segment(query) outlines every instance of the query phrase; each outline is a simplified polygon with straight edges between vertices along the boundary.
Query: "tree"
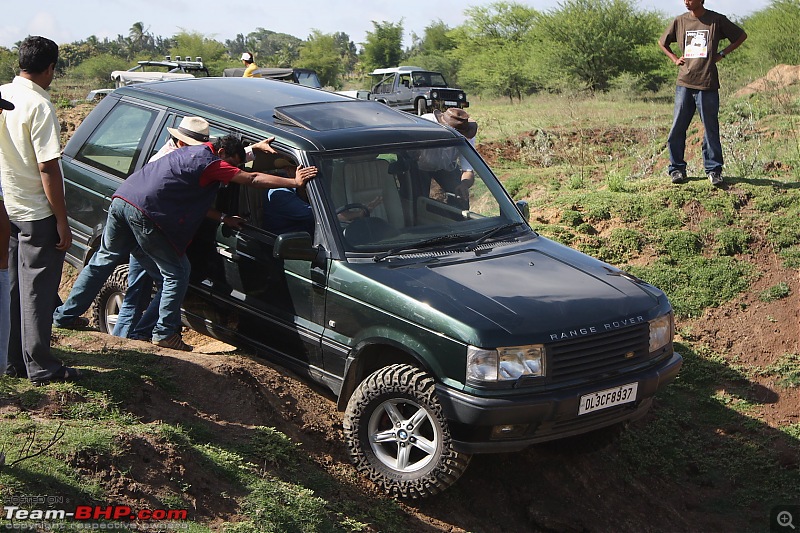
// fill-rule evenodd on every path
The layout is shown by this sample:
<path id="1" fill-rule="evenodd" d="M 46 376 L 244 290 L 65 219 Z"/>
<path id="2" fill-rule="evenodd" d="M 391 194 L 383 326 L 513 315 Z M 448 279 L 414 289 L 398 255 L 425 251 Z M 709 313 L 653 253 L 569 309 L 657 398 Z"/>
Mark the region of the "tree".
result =
<path id="1" fill-rule="evenodd" d="M 154 43 L 153 36 L 144 28 L 144 24 L 141 22 L 135 22 L 131 27 L 129 31 L 129 49 L 131 56 L 135 56 L 137 53 L 147 51 L 152 51 L 154 47 Z"/>
<path id="2" fill-rule="evenodd" d="M 413 34 L 413 44 L 409 52 L 408 63 L 443 74 L 450 85 L 458 85 L 458 74 L 460 63 L 452 52 L 457 46 L 456 40 L 452 36 L 452 29 L 440 20 L 426 27 L 422 39 Z"/>
<path id="3" fill-rule="evenodd" d="M 363 47 L 363 61 L 368 70 L 372 70 L 376 68 L 391 67 L 398 66 L 403 56 L 402 46 L 403 28 L 403 21 L 396 23 L 387 22 L 379 23 L 372 21 L 375 30 L 367 33 L 366 41 Z"/>
<path id="4" fill-rule="evenodd" d="M 744 20 L 742 24 L 748 35 L 745 45 L 736 54 L 732 54 L 733 59 L 741 53 L 744 58 L 758 70 L 767 69 L 777 64 L 786 64 L 795 65 L 800 64 L 800 41 L 796 38 L 800 31 L 800 0 L 772 0 L 771 5 L 765 9 L 755 13 Z"/>
<path id="5" fill-rule="evenodd" d="M 175 56 L 202 57 L 204 64 L 208 68 L 212 75 L 221 75 L 222 70 L 229 65 L 226 49 L 221 42 L 205 37 L 202 33 L 196 32 L 191 32 L 181 29 L 180 33 L 173 36 L 174 46 L 170 51 L 170 55 Z"/>
<path id="6" fill-rule="evenodd" d="M 345 74 L 351 72 L 354 68 L 358 59 L 356 46 L 350 38 L 349 34 L 342 32 L 337 32 L 333 34 L 334 44 L 341 58 L 341 73 Z"/>
<path id="7" fill-rule="evenodd" d="M 539 69 L 531 59 L 536 56 L 535 51 L 534 29 L 537 24 L 539 15 L 534 9 L 513 2 L 496 2 L 486 6 L 472 7 L 465 10 L 467 21 L 449 35 L 459 44 L 452 54 L 461 61 L 459 80 L 464 87 L 471 91 L 504 96 L 520 99 L 539 87 Z"/>
<path id="8" fill-rule="evenodd" d="M 655 40 L 663 29 L 663 21 L 658 13 L 651 11 L 638 11 L 632 0 L 565 0 L 556 11 L 544 15 L 542 22 L 545 52 L 542 57 L 546 59 L 547 70 L 557 73 L 594 91 L 608 89 L 610 80 L 624 73 L 646 75 L 659 69 L 658 54 L 646 52 L 656 47 Z"/>
<path id="9" fill-rule="evenodd" d="M 238 34 L 236 38 L 225 42 L 225 47 L 229 50 L 231 55 L 238 60 L 242 52 L 248 51 L 254 55 L 257 64 L 261 67 L 291 67 L 299 56 L 299 51 L 302 40 L 289 34 L 279 33 L 259 27 L 254 31 L 245 36 Z"/>
<path id="10" fill-rule="evenodd" d="M 19 62 L 19 58 L 17 53 L 11 51 L 4 47 L 0 47 L 0 84 L 7 83 L 12 81 L 17 72 Z"/>
<path id="11" fill-rule="evenodd" d="M 322 85 L 338 89 L 342 86 L 339 77 L 342 66 L 340 51 L 337 47 L 336 39 L 333 34 L 322 34 L 319 30 L 314 30 L 300 50 L 300 56 L 296 66 L 315 69 Z"/>

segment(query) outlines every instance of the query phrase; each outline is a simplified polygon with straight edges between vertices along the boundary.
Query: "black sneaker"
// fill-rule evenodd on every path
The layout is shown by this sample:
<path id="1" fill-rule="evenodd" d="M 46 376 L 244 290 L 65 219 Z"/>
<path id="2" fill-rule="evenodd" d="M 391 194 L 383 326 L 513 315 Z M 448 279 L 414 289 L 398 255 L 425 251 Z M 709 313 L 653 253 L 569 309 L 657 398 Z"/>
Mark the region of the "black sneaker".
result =
<path id="1" fill-rule="evenodd" d="M 673 184 L 679 184 L 684 183 L 687 179 L 685 172 L 680 170 L 675 170 L 670 173 L 671 180 Z"/>
<path id="2" fill-rule="evenodd" d="M 82 317 L 78 317 L 67 323 L 55 323 L 54 326 L 62 329 L 81 330 L 85 330 L 89 329 L 90 322 L 88 318 Z"/>
<path id="3" fill-rule="evenodd" d="M 712 186 L 718 186 L 724 183 L 722 176 L 720 171 L 712 171 L 707 173 L 707 175 Z"/>

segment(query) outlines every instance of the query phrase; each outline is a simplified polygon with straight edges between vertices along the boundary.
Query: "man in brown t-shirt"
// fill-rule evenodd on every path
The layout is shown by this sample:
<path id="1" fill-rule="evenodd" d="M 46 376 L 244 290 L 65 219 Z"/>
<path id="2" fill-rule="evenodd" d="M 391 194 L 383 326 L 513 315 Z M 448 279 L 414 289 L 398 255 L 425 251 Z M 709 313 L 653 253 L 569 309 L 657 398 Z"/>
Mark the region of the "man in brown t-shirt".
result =
<path id="1" fill-rule="evenodd" d="M 697 109 L 705 130 L 702 150 L 705 171 L 712 185 L 717 186 L 722 184 L 723 157 L 719 131 L 719 79 L 716 63 L 721 60 L 741 45 L 747 37 L 746 32 L 723 15 L 704 8 L 704 0 L 683 0 L 688 12 L 675 18 L 659 40 L 659 47 L 679 67 L 672 127 L 668 139 L 670 158 L 669 173 L 673 183 L 686 182 L 685 142 L 687 129 Z M 724 39 L 731 41 L 728 46 L 717 53 L 719 42 Z M 677 42 L 681 51 L 680 58 L 673 52 L 670 45 Z"/>

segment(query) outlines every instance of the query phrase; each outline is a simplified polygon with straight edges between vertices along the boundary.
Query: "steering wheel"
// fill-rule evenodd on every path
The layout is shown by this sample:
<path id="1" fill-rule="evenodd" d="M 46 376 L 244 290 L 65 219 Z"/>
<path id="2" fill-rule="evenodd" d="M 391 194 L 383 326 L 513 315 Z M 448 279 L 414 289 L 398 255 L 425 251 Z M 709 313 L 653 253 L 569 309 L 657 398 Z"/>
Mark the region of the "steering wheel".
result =
<path id="1" fill-rule="evenodd" d="M 341 207 L 336 210 L 336 214 L 338 215 L 344 212 L 354 210 L 360 210 L 363 214 L 361 218 L 366 218 L 370 216 L 370 211 L 368 207 L 364 204 L 360 203 L 350 203 Z"/>

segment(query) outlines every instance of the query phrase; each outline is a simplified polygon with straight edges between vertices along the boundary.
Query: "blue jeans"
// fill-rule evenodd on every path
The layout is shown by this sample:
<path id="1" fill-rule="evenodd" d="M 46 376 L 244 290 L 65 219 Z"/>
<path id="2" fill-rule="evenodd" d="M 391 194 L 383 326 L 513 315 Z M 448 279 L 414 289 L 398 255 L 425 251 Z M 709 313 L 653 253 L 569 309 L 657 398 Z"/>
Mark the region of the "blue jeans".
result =
<path id="1" fill-rule="evenodd" d="M 113 335 L 121 337 L 142 340 L 150 340 L 159 315 L 159 310 L 162 281 L 158 280 L 158 290 L 153 297 L 152 292 L 154 281 L 145 268 L 132 254 L 129 261 L 127 290 L 122 304 L 119 310 L 116 324 L 113 331 Z"/>
<path id="2" fill-rule="evenodd" d="M 723 158 L 719 126 L 719 92 L 710 90 L 700 90 L 677 86 L 676 91 L 672 127 L 668 139 L 668 146 L 670 158 L 669 173 L 679 170 L 685 173 L 687 165 L 685 159 L 686 132 L 696 111 L 698 111 L 705 130 L 702 148 L 705 172 L 717 171 L 722 172 Z"/>
<path id="3" fill-rule="evenodd" d="M 0 269 L 0 377 L 5 372 L 8 361 L 8 349 L 10 334 L 10 298 L 11 293 L 9 275 L 8 269 Z"/>
<path id="4" fill-rule="evenodd" d="M 100 247 L 81 271 L 66 302 L 56 310 L 53 317 L 55 325 L 69 323 L 86 311 L 114 269 L 134 254 L 145 267 L 154 279 L 163 278 L 162 292 L 159 304 L 159 318 L 153 330 L 153 341 L 161 340 L 181 331 L 181 306 L 189 283 L 190 265 L 187 257 L 178 253 L 161 230 L 156 227 L 150 219 L 135 207 L 119 198 L 114 198 L 111 204 Z"/>

